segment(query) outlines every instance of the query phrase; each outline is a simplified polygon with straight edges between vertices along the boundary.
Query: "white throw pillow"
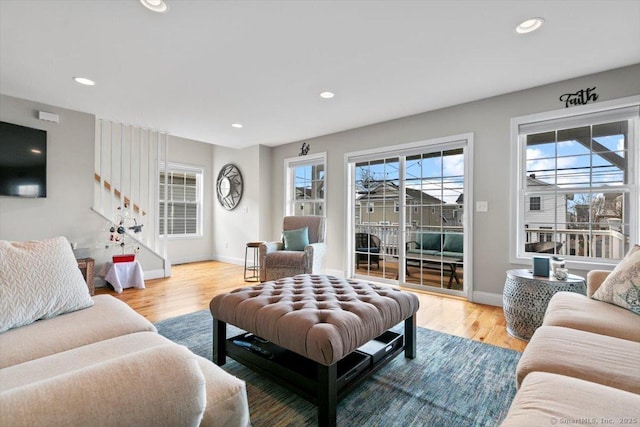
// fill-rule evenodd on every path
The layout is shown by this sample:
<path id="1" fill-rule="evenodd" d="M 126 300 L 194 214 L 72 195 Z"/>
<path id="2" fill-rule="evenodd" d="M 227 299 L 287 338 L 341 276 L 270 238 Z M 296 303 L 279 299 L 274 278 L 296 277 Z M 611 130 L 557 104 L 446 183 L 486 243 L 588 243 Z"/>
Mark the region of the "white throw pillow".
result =
<path id="1" fill-rule="evenodd" d="M 79 269 L 69 242 L 63 236 L 46 240 L 23 242 L 0 241 L 0 333 L 13 328 L 30 324 L 40 319 L 50 318 L 65 313 L 85 308 L 93 305 L 86 283 Z"/>

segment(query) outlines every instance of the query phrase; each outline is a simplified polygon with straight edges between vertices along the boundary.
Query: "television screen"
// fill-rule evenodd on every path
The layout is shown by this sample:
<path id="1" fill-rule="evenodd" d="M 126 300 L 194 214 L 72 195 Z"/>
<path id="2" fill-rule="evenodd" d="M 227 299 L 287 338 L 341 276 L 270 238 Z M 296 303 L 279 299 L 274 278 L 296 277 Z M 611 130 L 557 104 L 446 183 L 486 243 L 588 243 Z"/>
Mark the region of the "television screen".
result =
<path id="1" fill-rule="evenodd" d="M 27 197 L 46 197 L 46 149 L 47 135 L 46 131 L 26 127 L 0 121 L 0 195 Z"/>

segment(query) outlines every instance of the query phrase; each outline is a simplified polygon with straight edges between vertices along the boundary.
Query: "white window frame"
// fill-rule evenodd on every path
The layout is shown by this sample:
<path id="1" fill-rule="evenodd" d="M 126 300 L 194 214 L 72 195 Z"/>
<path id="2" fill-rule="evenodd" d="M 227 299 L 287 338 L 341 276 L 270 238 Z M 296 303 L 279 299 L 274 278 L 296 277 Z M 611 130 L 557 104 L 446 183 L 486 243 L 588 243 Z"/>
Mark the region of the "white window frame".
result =
<path id="1" fill-rule="evenodd" d="M 285 205 L 284 209 L 285 215 L 290 216 L 295 215 L 296 192 L 294 171 L 296 167 L 303 166 L 320 165 L 321 163 L 324 167 L 324 193 L 322 199 L 308 199 L 312 203 L 321 202 L 323 207 L 321 216 L 326 217 L 327 207 L 327 157 L 326 152 L 284 159 L 284 166 L 285 186 L 284 190 L 285 198 Z"/>
<path id="2" fill-rule="evenodd" d="M 169 219 L 165 217 L 165 209 L 161 208 L 161 203 L 165 201 L 165 190 L 163 184 L 160 184 L 160 175 L 168 173 L 195 173 L 196 179 L 197 229 L 196 233 L 178 234 L 171 234 L 167 231 L 165 235 L 165 230 L 158 226 L 159 234 L 159 238 L 178 239 L 203 238 L 204 234 L 203 208 L 204 200 L 203 196 L 204 168 L 200 166 L 173 162 L 161 162 L 158 174 L 159 191 L 158 208 L 159 216 L 163 218 L 165 222 Z M 166 178 L 164 185 L 168 184 Z"/>
<path id="3" fill-rule="evenodd" d="M 351 207 L 355 205 L 355 163 L 370 160 L 376 160 L 387 157 L 398 157 L 398 153 L 402 153 L 402 157 L 406 158 L 412 154 L 420 154 L 426 149 L 435 147 L 439 150 L 464 147 L 464 182 L 465 200 L 474 200 L 473 171 L 473 161 L 474 133 L 465 133 L 449 136 L 373 149 L 344 153 L 344 175 L 346 192 L 344 202 L 347 207 L 345 214 L 345 242 L 348 249 L 345 253 L 345 277 L 354 277 L 356 268 L 354 259 L 351 255 L 354 251 L 354 231 L 356 227 L 354 213 Z M 466 297 L 469 301 L 474 301 L 473 272 L 473 217 L 472 202 L 463 205 L 464 248 L 469 248 L 467 256 L 465 251 L 463 270 L 464 274 L 464 289 L 460 291 L 439 288 L 438 293 L 447 294 Z M 401 208 L 399 229 L 406 229 L 407 219 L 405 214 L 406 210 Z M 403 245 L 398 245 L 398 258 L 405 258 L 405 249 Z M 404 278 L 405 270 L 405 264 L 399 263 L 400 276 Z M 396 285 L 398 280 L 389 281 L 384 279 L 377 279 L 382 283 Z M 405 190 L 401 188 L 401 192 Z M 404 284 L 408 287 L 412 286 Z"/>
<path id="4" fill-rule="evenodd" d="M 534 253 L 527 253 L 523 250 L 526 238 L 524 225 L 526 178 L 526 141 L 520 137 L 520 127 L 524 125 L 534 126 L 541 122 L 541 127 L 545 126 L 544 122 L 554 121 L 559 123 L 548 123 L 556 128 L 560 126 L 575 127 L 600 120 L 590 118 L 589 122 L 585 122 L 585 115 L 591 115 L 600 114 L 601 120 L 607 120 L 608 115 L 617 114 L 616 110 L 628 108 L 640 108 L 640 95 L 569 108 L 511 118 L 511 180 L 510 199 L 511 203 L 510 216 L 510 262 L 516 264 L 530 264 Z M 640 120 L 633 120 L 629 129 L 628 172 L 628 182 L 626 186 L 629 191 L 630 200 L 629 231 L 629 247 L 640 242 L 640 224 L 638 218 L 640 210 Z M 586 258 L 567 260 L 567 267 L 583 270 L 589 270 L 601 268 L 610 268 L 620 261 L 597 258 Z"/>

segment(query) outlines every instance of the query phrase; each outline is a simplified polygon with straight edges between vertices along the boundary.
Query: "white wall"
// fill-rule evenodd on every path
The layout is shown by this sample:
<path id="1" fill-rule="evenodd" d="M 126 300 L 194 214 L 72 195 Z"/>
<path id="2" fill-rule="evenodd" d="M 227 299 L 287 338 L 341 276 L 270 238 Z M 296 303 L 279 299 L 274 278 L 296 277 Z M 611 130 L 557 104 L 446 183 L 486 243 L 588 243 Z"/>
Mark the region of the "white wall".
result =
<path id="1" fill-rule="evenodd" d="M 640 94 L 640 63 L 632 66 L 386 122 L 308 140 L 312 153 L 327 151 L 327 241 L 329 245 L 327 270 L 345 271 L 345 197 L 344 154 L 348 152 L 412 142 L 468 132 L 474 132 L 474 200 L 488 201 L 489 213 L 474 213 L 474 298 L 499 303 L 507 269 L 519 267 L 509 263 L 509 218 L 510 118 L 562 108 L 558 96 L 596 85 L 600 101 Z M 210 232 L 200 241 L 171 242 L 170 257 L 179 260 L 215 259 L 242 264 L 246 242 L 252 240 L 270 240 L 279 238 L 284 213 L 283 174 L 285 158 L 297 157 L 302 141 L 273 148 L 258 146 L 237 150 L 184 140 L 186 149 L 170 149 L 169 160 L 211 167 L 205 192 L 205 218 L 210 212 Z M 94 116 L 6 96 L 0 94 L 0 120 L 48 130 L 48 197 L 44 199 L 23 199 L 0 197 L 0 239 L 15 240 L 37 239 L 61 235 L 79 243 L 79 247 L 91 247 L 105 222 L 92 213 L 93 187 Z M 227 163 L 235 163 L 241 170 L 245 183 L 244 194 L 239 206 L 233 211 L 224 211 L 215 198 L 215 181 L 220 168 Z M 60 123 L 52 124 L 36 120 L 37 109 L 60 114 Z M 144 270 L 161 268 L 157 259 L 141 254 Z M 91 255 L 98 261 L 110 257 L 104 251 L 93 249 Z"/>
<path id="2" fill-rule="evenodd" d="M 213 237 L 214 259 L 237 264 L 244 264 L 246 241 L 266 240 L 266 230 L 269 223 L 272 209 L 269 200 L 271 192 L 270 187 L 270 172 L 267 168 L 271 149 L 263 146 L 255 146 L 239 150 L 215 146 L 213 157 L 214 173 L 212 177 L 215 193 L 215 181 L 220 170 L 226 163 L 232 163 L 237 166 L 243 177 L 243 195 L 237 207 L 230 211 L 225 210 L 218 202 L 215 194 L 211 193 L 215 199 L 213 211 Z"/>
<path id="3" fill-rule="evenodd" d="M 0 196 L 0 239 L 21 241 L 42 239 L 58 236 L 65 236 L 72 242 L 76 242 L 79 248 L 89 248 L 89 255 L 95 259 L 97 272 L 105 261 L 109 260 L 114 250 L 106 250 L 101 246 L 102 232 L 106 226 L 106 221 L 91 210 L 93 203 L 94 150 L 95 116 L 88 114 L 12 97 L 0 95 L 0 120 L 47 131 L 47 198 L 30 199 Z M 162 261 L 153 254 L 143 250 L 138 257 L 145 270 L 162 270 Z M 59 123 L 44 122 L 36 118 L 40 110 L 59 114 Z"/>
<path id="4" fill-rule="evenodd" d="M 474 300 L 500 304 L 506 270 L 521 267 L 509 263 L 510 161 L 510 121 L 512 117 L 565 108 L 558 99 L 560 95 L 595 86 L 600 101 L 640 94 L 640 63 L 632 66 L 499 96 L 312 139 L 304 141 L 311 145 L 311 153 L 327 151 L 327 240 L 330 249 L 327 256 L 327 269 L 345 271 L 345 196 L 344 153 L 349 152 L 425 140 L 470 132 L 474 133 L 474 200 L 464 200 L 475 205 L 475 200 L 488 202 L 489 212 L 474 212 L 473 238 Z M 296 156 L 300 149 L 301 141 L 273 148 L 271 165 L 274 188 L 271 226 L 274 234 L 280 231 L 284 205 L 283 185 L 283 159 Z"/>
<path id="5" fill-rule="evenodd" d="M 274 239 L 270 234 L 273 209 L 273 203 L 274 185 L 284 185 L 281 183 L 276 183 L 271 180 L 272 173 L 271 169 L 272 155 L 272 148 L 260 145 L 259 152 L 260 169 L 258 175 L 259 179 L 258 188 L 260 210 L 259 219 L 259 227 L 258 234 L 261 240 L 270 241 Z M 279 235 L 274 238 L 279 238 Z"/>
<path id="6" fill-rule="evenodd" d="M 96 271 L 118 251 L 113 248 L 106 251 L 101 244 L 107 221 L 92 211 L 94 192 L 94 163 L 95 115 L 88 114 L 12 97 L 0 95 L 0 120 L 48 131 L 47 138 L 47 198 L 29 199 L 0 196 L 0 239 L 21 241 L 47 238 L 61 235 L 78 244 L 78 248 L 88 248 L 90 256 L 96 260 Z M 205 234 L 202 238 L 190 240 L 171 240 L 168 247 L 169 259 L 174 262 L 185 262 L 211 259 L 213 251 L 212 236 L 213 218 L 211 214 L 214 194 L 212 145 L 176 137 L 170 137 L 169 161 L 201 165 L 205 168 L 204 205 L 204 216 Z M 163 268 L 162 259 L 143 248 L 137 257 L 146 272 L 160 272 Z M 55 113 L 60 117 L 59 123 L 46 122 L 36 119 L 39 110 Z"/>
<path id="7" fill-rule="evenodd" d="M 170 238 L 168 245 L 168 256 L 171 263 L 176 264 L 213 259 L 213 237 L 211 232 L 213 225 L 212 207 L 215 190 L 215 177 L 216 173 L 213 167 L 213 145 L 182 138 L 170 136 L 168 153 L 169 161 L 202 167 L 204 171 L 203 184 L 203 228 L 204 232 L 202 237 L 176 238 Z"/>

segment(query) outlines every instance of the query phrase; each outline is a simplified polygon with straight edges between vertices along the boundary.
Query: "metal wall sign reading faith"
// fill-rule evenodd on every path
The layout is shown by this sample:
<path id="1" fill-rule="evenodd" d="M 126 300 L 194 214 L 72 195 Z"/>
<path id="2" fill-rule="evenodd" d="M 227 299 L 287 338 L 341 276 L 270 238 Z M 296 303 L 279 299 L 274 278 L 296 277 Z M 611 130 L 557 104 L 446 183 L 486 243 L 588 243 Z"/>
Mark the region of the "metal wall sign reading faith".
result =
<path id="1" fill-rule="evenodd" d="M 227 210 L 233 210 L 240 202 L 243 192 L 243 181 L 241 173 L 235 165 L 231 164 L 225 164 L 219 172 L 217 179 L 217 197 L 220 204 Z"/>
<path id="2" fill-rule="evenodd" d="M 594 102 L 598 100 L 598 96 L 595 92 L 596 87 L 591 87 L 593 88 L 582 89 L 574 93 L 569 93 L 561 95 L 559 98 L 560 101 L 565 103 L 565 108 L 569 108 L 570 106 L 585 105 L 590 102 Z"/>

